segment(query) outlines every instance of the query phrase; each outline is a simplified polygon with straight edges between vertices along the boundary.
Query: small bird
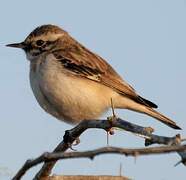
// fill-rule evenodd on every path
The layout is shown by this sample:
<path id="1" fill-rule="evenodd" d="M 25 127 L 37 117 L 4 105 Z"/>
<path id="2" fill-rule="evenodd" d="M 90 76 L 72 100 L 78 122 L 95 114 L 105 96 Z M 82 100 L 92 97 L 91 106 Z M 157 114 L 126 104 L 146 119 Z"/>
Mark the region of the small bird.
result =
<path id="1" fill-rule="evenodd" d="M 85 47 L 70 36 L 67 32 L 55 25 L 43 25 L 38 27 L 30 33 L 24 41 L 20 43 L 8 44 L 7 46 L 23 49 L 26 54 L 27 58 L 30 62 L 30 81 L 31 87 L 36 98 L 41 107 L 47 112 L 55 117 L 68 123 L 75 124 L 83 120 L 89 120 L 98 118 L 111 107 L 111 98 L 114 104 L 114 108 L 126 109 L 146 114 L 175 129 L 181 129 L 175 122 L 153 109 L 158 107 L 157 105 L 150 101 L 138 95 L 134 89 L 125 81 L 117 73 L 105 60 Z"/>

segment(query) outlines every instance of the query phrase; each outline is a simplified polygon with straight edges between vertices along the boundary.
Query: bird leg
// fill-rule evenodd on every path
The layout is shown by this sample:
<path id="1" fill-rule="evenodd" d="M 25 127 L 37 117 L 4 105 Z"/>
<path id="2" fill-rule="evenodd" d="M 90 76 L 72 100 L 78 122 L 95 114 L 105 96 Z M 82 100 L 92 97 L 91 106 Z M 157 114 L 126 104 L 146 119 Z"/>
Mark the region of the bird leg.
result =
<path id="1" fill-rule="evenodd" d="M 112 98 L 111 97 L 111 102 L 112 116 L 108 117 L 107 118 L 108 122 L 109 120 L 110 126 L 112 128 L 109 128 L 105 131 L 107 131 L 107 146 L 109 146 L 109 135 L 114 135 L 114 127 L 112 127 L 113 125 L 113 123 L 117 118 L 116 114 L 114 110 L 114 106 Z"/>

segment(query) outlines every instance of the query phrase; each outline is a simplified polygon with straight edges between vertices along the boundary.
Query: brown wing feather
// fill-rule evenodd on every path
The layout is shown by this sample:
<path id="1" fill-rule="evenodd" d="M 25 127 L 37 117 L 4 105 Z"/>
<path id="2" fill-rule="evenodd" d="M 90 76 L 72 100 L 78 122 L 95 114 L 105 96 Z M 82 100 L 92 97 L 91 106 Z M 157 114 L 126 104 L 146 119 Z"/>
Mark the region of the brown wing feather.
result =
<path id="1" fill-rule="evenodd" d="M 139 96 L 132 87 L 121 78 L 117 73 L 104 59 L 97 55 L 93 53 L 77 42 L 72 45 L 72 44 L 67 48 L 61 49 L 53 52 L 54 55 L 63 65 L 65 67 L 72 72 L 83 77 L 90 79 L 103 84 L 107 86 L 112 88 L 119 93 L 128 97 L 141 104 L 143 104 L 147 106 L 156 108 L 157 106 L 153 103 Z"/>

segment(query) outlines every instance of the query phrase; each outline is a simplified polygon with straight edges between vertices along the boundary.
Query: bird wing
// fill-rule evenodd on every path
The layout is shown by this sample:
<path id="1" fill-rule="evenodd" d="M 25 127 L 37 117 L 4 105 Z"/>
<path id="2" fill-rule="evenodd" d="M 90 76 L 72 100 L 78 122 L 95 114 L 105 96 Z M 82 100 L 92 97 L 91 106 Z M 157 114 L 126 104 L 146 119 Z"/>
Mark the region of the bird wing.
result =
<path id="1" fill-rule="evenodd" d="M 139 96 L 135 91 L 133 87 L 132 87 L 120 77 L 117 73 L 104 59 L 88 50 L 87 48 L 78 43 L 78 44 L 71 45 L 69 48 L 66 48 L 54 51 L 53 53 L 56 59 L 62 64 L 64 68 L 73 73 L 79 76 L 95 81 L 100 83 L 111 88 L 116 91 L 122 95 L 127 97 L 139 103 L 150 107 L 157 108 L 157 105 Z"/>

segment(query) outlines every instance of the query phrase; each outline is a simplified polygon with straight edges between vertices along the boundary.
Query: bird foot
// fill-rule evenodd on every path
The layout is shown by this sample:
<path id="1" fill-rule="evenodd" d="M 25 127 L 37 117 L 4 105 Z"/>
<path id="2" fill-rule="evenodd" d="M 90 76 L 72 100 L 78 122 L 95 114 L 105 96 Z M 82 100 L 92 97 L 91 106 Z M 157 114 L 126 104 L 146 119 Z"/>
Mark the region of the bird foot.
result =
<path id="1" fill-rule="evenodd" d="M 80 140 L 78 136 L 77 140 L 76 138 L 75 141 L 71 144 L 72 143 L 68 143 L 68 147 L 73 151 L 78 151 L 72 147 L 74 146 L 78 146 L 76 145 L 80 144 Z"/>
<path id="2" fill-rule="evenodd" d="M 69 130 L 68 130 L 64 132 L 66 133 L 65 134 L 63 138 L 64 143 L 66 143 L 70 149 L 76 151 L 73 147 L 72 149 L 72 146 L 77 146 L 80 142 L 79 136 L 78 138 L 74 138 Z"/>
<path id="3" fill-rule="evenodd" d="M 78 136 L 78 139 L 77 137 L 72 145 L 73 146 L 78 146 L 76 145 L 80 144 L 80 138 Z"/>
<path id="4" fill-rule="evenodd" d="M 114 135 L 115 134 L 113 126 L 111 129 L 110 127 L 107 131 L 107 134 L 110 135 Z"/>

